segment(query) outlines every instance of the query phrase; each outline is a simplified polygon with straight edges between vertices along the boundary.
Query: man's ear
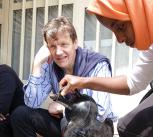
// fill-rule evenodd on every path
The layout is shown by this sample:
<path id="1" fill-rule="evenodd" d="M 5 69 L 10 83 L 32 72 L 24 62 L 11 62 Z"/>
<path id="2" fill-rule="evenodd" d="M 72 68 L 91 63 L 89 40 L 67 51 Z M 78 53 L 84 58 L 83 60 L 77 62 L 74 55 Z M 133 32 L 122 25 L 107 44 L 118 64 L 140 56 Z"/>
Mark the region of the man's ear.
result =
<path id="1" fill-rule="evenodd" d="M 74 43 L 75 49 L 79 48 L 78 47 L 78 41 L 76 39 Z"/>

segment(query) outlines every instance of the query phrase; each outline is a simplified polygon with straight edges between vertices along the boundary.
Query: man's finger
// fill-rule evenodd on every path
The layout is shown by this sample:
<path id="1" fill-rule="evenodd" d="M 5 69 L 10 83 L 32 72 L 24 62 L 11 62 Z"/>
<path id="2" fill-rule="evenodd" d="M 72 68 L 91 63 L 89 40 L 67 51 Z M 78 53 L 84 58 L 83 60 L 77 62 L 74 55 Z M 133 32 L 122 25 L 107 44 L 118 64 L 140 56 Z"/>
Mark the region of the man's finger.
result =
<path id="1" fill-rule="evenodd" d="M 4 115 L 1 113 L 0 114 L 0 121 L 2 121 L 6 119 Z"/>

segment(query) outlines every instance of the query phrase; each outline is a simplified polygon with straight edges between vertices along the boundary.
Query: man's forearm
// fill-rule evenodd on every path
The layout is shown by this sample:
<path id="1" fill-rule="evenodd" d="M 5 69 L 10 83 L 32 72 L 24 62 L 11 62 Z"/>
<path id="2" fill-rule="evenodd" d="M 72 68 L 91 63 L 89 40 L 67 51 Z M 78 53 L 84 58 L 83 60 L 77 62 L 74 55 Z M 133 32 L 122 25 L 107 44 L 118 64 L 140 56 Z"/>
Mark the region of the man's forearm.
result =
<path id="1" fill-rule="evenodd" d="M 47 45 L 43 45 L 39 50 L 36 55 L 34 59 L 33 67 L 32 72 L 33 75 L 36 76 L 40 76 L 41 74 L 40 75 L 41 71 L 41 68 L 42 64 L 43 64 L 48 61 L 51 62 L 52 61 L 52 57 L 49 50 L 48 49 Z"/>

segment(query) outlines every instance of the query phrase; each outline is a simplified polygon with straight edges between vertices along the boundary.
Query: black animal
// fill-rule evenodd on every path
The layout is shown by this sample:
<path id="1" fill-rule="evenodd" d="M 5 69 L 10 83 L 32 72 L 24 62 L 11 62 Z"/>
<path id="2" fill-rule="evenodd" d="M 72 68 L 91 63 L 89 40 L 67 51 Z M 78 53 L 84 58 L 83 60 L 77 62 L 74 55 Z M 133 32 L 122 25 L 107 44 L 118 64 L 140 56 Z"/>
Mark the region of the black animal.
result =
<path id="1" fill-rule="evenodd" d="M 96 119 L 98 112 L 97 104 L 96 103 L 93 98 L 84 94 L 80 94 L 78 91 L 74 93 L 76 94 L 72 94 L 69 96 L 64 97 L 60 95 L 60 93 L 56 96 L 54 95 L 51 97 L 53 100 L 58 102 L 62 104 L 66 107 L 65 112 L 65 116 L 68 123 L 66 130 L 64 134 L 64 137 L 113 137 L 113 132 L 114 134 L 113 127 L 113 122 L 107 119 L 102 123 Z"/>

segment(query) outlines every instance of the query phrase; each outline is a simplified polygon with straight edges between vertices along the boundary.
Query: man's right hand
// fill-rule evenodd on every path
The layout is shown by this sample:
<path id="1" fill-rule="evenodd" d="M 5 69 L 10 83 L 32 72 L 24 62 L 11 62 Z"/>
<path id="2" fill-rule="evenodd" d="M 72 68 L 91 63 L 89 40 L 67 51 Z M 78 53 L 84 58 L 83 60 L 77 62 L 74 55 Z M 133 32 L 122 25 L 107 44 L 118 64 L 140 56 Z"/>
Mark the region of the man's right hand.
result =
<path id="1" fill-rule="evenodd" d="M 55 117 L 60 118 L 60 114 L 62 114 L 65 108 L 64 106 L 54 101 L 49 104 L 48 111 L 50 114 L 51 115 Z"/>
<path id="2" fill-rule="evenodd" d="M 0 121 L 2 121 L 6 120 L 6 118 L 1 112 L 0 114 Z"/>
<path id="3" fill-rule="evenodd" d="M 35 76 L 40 76 L 40 72 L 41 66 L 43 63 L 48 61 L 51 62 L 52 58 L 49 50 L 47 46 L 48 45 L 43 45 L 39 50 L 36 55 L 34 59 L 33 68 L 32 74 Z"/>

